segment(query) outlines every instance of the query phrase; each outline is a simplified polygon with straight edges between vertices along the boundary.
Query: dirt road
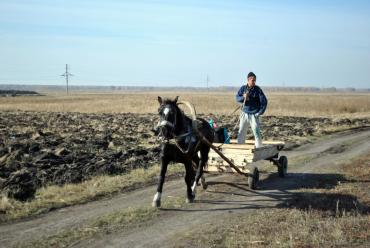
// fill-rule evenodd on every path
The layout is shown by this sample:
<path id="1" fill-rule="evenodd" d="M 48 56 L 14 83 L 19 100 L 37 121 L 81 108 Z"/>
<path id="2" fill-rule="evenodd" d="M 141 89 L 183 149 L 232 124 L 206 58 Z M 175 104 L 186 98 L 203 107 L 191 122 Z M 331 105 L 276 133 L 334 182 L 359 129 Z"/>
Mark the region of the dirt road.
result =
<path id="1" fill-rule="evenodd" d="M 336 168 L 339 164 L 350 160 L 370 150 L 370 128 L 366 128 L 348 131 L 325 137 L 312 143 L 300 147 L 291 151 L 282 152 L 292 163 L 287 177 L 282 179 L 277 177 L 276 173 L 262 175 L 262 179 L 258 190 L 254 191 L 249 190 L 246 183 L 246 178 L 238 175 L 220 175 L 206 178 L 209 184 L 208 190 L 204 191 L 198 188 L 197 201 L 189 207 L 183 208 L 161 209 L 161 218 L 149 222 L 136 229 L 120 231 L 107 235 L 103 235 L 75 244 L 76 247 L 170 247 L 174 245 L 173 240 L 195 227 L 205 223 L 220 223 L 232 212 L 242 212 L 247 214 L 252 210 L 267 208 L 273 208 L 292 197 L 294 190 L 303 187 L 309 187 L 318 179 L 337 175 Z M 115 195 L 113 198 L 65 208 L 27 220 L 0 225 L 0 241 L 1 247 L 11 247 L 18 242 L 37 239 L 51 235 L 75 227 L 79 227 L 98 217 L 117 210 L 129 207 L 149 206 L 155 193 L 155 185 L 127 193 Z M 185 196 L 185 184 L 182 178 L 165 183 L 162 201 L 166 201 L 171 197 Z"/>

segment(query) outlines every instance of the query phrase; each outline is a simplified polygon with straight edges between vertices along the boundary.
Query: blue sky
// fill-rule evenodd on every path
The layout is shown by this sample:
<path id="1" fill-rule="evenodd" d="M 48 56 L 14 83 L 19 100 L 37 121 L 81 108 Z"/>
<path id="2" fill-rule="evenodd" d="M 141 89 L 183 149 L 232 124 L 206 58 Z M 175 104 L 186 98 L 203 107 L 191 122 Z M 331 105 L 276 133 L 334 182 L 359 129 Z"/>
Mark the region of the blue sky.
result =
<path id="1" fill-rule="evenodd" d="M 70 64 L 71 72 L 75 75 L 71 80 L 71 84 L 79 85 L 190 86 L 205 86 L 207 73 L 210 79 L 210 86 L 230 85 L 237 86 L 244 81 L 248 71 L 254 71 L 257 75 L 257 83 L 263 86 L 301 86 L 370 88 L 370 1 L 271 1 L 242 1 L 230 0 L 194 1 L 147 0 L 143 1 L 94 0 L 88 1 L 0 0 L 0 83 L 45 84 L 64 84 L 62 74 L 66 63 Z"/>

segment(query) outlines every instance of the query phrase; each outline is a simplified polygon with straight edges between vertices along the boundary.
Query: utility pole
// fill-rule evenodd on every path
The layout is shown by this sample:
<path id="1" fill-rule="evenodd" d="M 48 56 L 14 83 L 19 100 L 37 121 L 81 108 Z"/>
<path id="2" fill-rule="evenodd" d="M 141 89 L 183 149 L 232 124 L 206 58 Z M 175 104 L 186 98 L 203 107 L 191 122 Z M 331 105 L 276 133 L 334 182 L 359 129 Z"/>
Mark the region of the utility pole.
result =
<path id="1" fill-rule="evenodd" d="M 69 80 L 69 76 L 73 76 L 73 74 L 69 73 L 68 70 L 68 64 L 66 64 L 65 73 L 60 76 L 62 76 L 66 78 L 66 91 L 68 96 L 69 92 L 69 84 L 68 86 Z"/>

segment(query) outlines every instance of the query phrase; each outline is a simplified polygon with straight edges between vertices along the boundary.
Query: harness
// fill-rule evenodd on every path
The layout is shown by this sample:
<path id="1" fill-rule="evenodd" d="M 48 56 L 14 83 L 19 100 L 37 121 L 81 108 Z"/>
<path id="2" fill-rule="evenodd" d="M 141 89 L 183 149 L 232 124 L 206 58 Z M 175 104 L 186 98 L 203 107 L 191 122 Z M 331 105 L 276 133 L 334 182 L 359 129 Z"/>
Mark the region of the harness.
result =
<path id="1" fill-rule="evenodd" d="M 193 132 L 192 127 L 194 125 L 188 126 L 188 131 L 184 133 L 179 135 L 175 135 L 174 130 L 176 123 L 176 117 L 174 123 L 172 123 L 166 120 L 159 121 L 157 128 L 167 126 L 171 128 L 171 130 L 172 138 L 167 138 L 163 137 L 162 132 L 159 132 L 159 133 L 157 137 L 162 143 L 170 144 L 169 143 L 176 145 L 176 147 L 184 154 L 188 156 L 193 147 L 195 152 L 196 148 L 197 149 L 200 143 L 200 139 L 198 139 L 194 147 L 193 143 L 194 139 L 196 140 L 197 135 Z M 184 139 L 185 139 L 184 143 L 186 144 L 187 143 L 188 145 L 186 150 L 185 150 L 180 146 L 180 142 Z"/>

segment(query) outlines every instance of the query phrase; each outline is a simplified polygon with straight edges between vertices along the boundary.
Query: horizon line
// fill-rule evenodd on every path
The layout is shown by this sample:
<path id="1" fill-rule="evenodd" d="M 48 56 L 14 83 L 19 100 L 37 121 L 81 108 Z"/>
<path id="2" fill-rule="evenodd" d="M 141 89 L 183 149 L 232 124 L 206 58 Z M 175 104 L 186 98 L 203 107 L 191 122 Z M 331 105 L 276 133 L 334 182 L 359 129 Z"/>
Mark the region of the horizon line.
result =
<path id="1" fill-rule="evenodd" d="M 206 86 L 163 86 L 141 85 L 137 86 L 129 85 L 97 85 L 93 84 L 87 85 L 76 84 L 72 85 L 69 85 L 69 88 L 79 87 L 86 88 L 91 87 L 110 88 L 114 87 L 115 88 L 119 87 L 130 88 L 154 88 L 171 89 L 175 88 L 184 89 L 188 88 L 195 89 L 202 89 L 206 90 L 209 89 L 232 88 L 239 88 L 240 86 L 227 85 L 213 86 L 208 87 Z M 330 87 L 308 86 L 276 86 L 270 85 L 262 86 L 256 85 L 262 88 L 276 88 L 287 89 L 291 88 L 304 89 L 336 89 L 343 90 L 347 89 L 347 90 L 351 89 L 358 90 L 370 90 L 370 88 L 343 87 L 336 87 L 332 86 Z M 0 88 L 5 87 L 19 86 L 28 87 L 52 87 L 65 88 L 65 85 L 55 84 L 20 84 L 0 84 Z"/>

